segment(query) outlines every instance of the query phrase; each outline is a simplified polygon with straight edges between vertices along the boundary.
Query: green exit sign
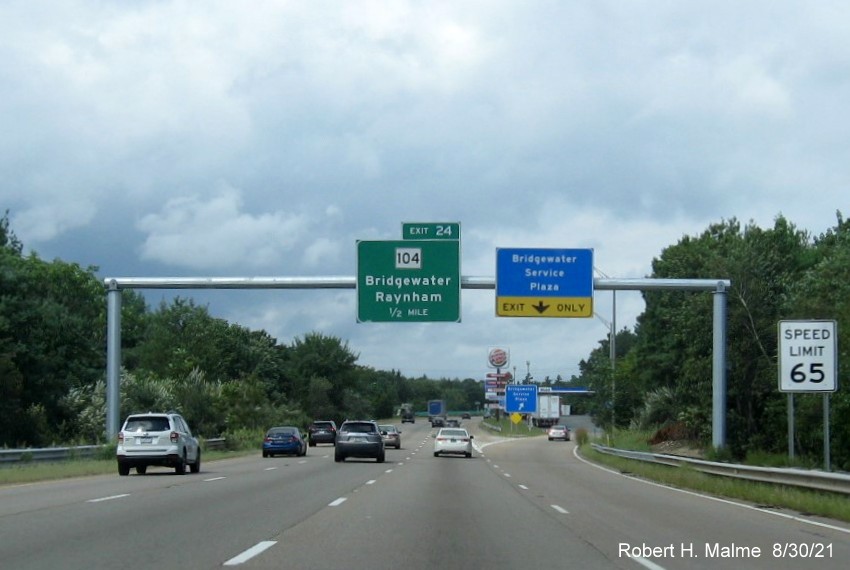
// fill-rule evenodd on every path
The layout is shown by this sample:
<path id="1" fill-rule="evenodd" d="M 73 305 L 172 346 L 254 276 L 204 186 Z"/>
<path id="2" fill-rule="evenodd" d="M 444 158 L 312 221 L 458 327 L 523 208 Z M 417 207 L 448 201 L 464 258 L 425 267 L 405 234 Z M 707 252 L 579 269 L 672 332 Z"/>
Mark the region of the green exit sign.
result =
<path id="1" fill-rule="evenodd" d="M 361 241 L 357 241 L 357 274 L 358 322 L 460 322 L 460 298 L 461 286 L 460 263 L 460 241 L 443 240 Z"/>
<path id="2" fill-rule="evenodd" d="M 402 222 L 402 238 L 405 240 L 460 240 L 460 223 L 435 223 L 431 222 L 425 223 Z"/>

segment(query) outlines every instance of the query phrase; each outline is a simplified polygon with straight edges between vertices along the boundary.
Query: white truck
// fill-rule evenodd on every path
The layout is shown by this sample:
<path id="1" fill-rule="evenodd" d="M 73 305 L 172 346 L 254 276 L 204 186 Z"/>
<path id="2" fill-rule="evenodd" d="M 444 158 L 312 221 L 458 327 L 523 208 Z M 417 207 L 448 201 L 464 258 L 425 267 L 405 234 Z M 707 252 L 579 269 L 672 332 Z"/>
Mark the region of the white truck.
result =
<path id="1" fill-rule="evenodd" d="M 560 396 L 548 394 L 538 394 L 537 413 L 531 414 L 532 424 L 537 427 L 550 427 L 558 423 L 560 419 Z"/>

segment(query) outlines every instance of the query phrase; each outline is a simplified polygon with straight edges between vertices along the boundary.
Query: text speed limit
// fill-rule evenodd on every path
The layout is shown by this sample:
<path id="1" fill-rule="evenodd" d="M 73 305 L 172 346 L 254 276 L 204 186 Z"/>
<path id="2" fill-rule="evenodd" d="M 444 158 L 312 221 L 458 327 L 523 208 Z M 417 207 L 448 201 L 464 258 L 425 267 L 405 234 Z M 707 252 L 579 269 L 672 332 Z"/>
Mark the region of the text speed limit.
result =
<path id="1" fill-rule="evenodd" d="M 835 321 L 779 321 L 779 390 L 785 392 L 833 392 L 837 390 L 837 326 Z"/>

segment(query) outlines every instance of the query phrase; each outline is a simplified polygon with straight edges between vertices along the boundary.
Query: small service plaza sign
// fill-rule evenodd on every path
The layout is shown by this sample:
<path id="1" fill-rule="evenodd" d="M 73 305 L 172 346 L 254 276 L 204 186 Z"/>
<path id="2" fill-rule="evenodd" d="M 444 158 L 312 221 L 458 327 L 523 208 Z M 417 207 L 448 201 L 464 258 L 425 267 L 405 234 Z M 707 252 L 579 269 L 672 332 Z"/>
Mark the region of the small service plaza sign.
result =
<path id="1" fill-rule="evenodd" d="M 837 325 L 836 321 L 824 320 L 787 320 L 779 322 L 779 389 L 783 392 L 835 392 L 838 388 L 837 376 L 838 370 Z"/>

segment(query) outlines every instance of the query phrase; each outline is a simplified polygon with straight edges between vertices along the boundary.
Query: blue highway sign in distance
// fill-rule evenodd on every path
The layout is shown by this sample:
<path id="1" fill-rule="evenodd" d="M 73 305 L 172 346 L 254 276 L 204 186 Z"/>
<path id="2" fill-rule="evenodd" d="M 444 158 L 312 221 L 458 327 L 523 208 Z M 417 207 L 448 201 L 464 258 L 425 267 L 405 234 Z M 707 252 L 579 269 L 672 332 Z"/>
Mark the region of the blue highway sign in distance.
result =
<path id="1" fill-rule="evenodd" d="M 508 413 L 518 412 L 519 413 L 533 413 L 537 412 L 538 388 L 537 384 L 526 384 L 524 385 L 510 384 L 505 387 L 505 411 Z"/>

